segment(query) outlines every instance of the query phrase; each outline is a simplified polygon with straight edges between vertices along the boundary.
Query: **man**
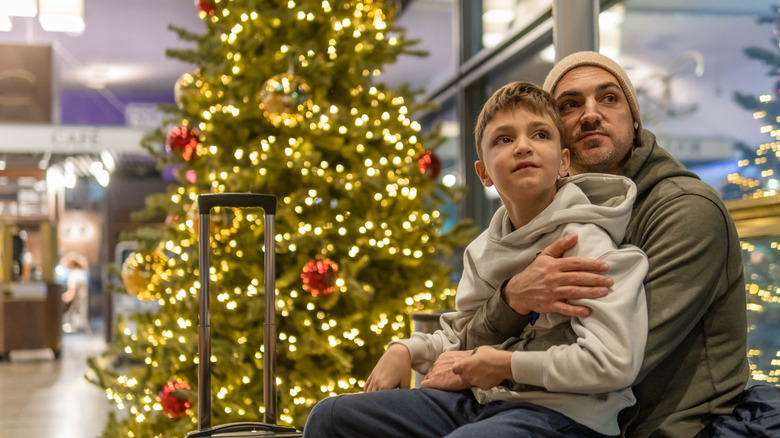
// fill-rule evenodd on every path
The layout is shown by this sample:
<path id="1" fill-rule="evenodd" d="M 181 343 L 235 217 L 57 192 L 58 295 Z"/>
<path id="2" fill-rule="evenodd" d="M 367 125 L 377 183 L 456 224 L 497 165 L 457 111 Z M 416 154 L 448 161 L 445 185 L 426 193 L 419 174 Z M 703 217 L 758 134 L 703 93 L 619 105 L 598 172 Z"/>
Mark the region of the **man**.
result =
<path id="1" fill-rule="evenodd" d="M 561 114 L 571 150 L 571 173 L 602 172 L 624 175 L 636 182 L 638 193 L 624 242 L 640 247 L 649 257 L 649 270 L 645 280 L 649 317 L 649 331 L 643 366 L 633 387 L 638 404 L 620 413 L 623 435 L 631 437 L 693 437 L 718 415 L 731 413 L 749 377 L 746 353 L 746 300 L 740 247 L 735 227 L 718 194 L 656 144 L 655 135 L 642 129 L 636 93 L 623 69 L 610 59 L 594 52 L 579 52 L 562 59 L 549 73 L 543 88 L 551 93 Z M 526 270 L 510 279 L 481 309 L 481 317 L 474 317 L 469 332 L 483 344 L 528 323 L 532 312 L 543 313 L 554 312 L 587 318 L 590 309 L 569 305 L 567 299 L 596 296 L 612 283 L 609 278 L 589 271 L 604 271 L 603 265 L 595 260 L 561 257 L 576 244 L 577 237 L 561 238 L 542 252 Z M 428 375 L 426 386 L 443 389 L 459 387 L 451 368 L 457 361 L 456 372 L 468 367 L 467 352 L 455 352 L 442 357 L 438 368 Z M 502 321 L 500 328 L 487 321 Z"/>

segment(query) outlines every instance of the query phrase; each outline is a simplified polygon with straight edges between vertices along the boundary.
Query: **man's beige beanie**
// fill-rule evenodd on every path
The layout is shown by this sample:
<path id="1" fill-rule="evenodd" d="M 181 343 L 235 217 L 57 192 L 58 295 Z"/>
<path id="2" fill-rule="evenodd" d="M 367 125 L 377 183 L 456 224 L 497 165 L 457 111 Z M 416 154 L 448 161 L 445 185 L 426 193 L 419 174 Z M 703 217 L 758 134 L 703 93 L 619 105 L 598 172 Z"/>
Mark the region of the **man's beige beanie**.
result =
<path id="1" fill-rule="evenodd" d="M 635 129 L 641 132 L 641 121 L 638 100 L 636 92 L 630 80 L 624 70 L 615 62 L 611 59 L 596 52 L 583 51 L 585 52 L 577 52 L 567 56 L 556 64 L 549 73 L 546 78 L 543 87 L 545 91 L 552 93 L 559 81 L 566 73 L 575 68 L 585 66 L 593 66 L 601 68 L 612 74 L 617 80 L 628 102 L 635 124 Z"/>

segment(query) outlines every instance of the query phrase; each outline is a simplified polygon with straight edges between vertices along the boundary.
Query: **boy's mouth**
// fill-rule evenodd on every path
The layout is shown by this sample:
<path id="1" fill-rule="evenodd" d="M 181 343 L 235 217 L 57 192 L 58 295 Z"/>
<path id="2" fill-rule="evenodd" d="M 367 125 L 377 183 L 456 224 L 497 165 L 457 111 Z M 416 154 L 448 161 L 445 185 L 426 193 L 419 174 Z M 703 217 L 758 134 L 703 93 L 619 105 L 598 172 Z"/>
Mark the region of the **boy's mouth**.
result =
<path id="1" fill-rule="evenodd" d="M 521 162 L 516 164 L 513 170 L 513 171 L 517 171 L 529 168 L 536 168 L 537 166 L 532 162 Z"/>

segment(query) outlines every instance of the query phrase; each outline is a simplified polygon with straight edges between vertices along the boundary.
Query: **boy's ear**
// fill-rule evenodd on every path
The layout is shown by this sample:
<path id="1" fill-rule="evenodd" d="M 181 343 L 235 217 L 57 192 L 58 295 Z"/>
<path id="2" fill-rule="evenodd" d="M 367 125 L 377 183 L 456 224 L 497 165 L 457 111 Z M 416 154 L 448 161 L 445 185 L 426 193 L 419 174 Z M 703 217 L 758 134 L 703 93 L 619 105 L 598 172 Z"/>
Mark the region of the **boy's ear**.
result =
<path id="1" fill-rule="evenodd" d="M 478 159 L 475 163 L 475 170 L 477 174 L 483 185 L 483 186 L 488 187 L 493 186 L 493 183 L 489 176 L 483 163 Z"/>
<path id="2" fill-rule="evenodd" d="M 561 159 L 561 163 L 558 175 L 563 178 L 569 174 L 570 158 L 570 149 L 566 148 L 562 150 Z"/>

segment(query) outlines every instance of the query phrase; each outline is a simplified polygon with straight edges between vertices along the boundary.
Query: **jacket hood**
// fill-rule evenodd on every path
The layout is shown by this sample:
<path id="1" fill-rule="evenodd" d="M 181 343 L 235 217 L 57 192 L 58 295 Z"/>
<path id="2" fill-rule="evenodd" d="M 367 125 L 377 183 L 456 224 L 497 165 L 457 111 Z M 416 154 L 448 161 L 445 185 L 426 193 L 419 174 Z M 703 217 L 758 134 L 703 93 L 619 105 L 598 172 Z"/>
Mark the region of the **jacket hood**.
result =
<path id="1" fill-rule="evenodd" d="M 504 207 L 500 207 L 499 214 L 494 215 L 488 230 L 490 239 L 508 245 L 531 245 L 543 236 L 560 226 L 572 223 L 589 223 L 597 225 L 605 230 L 615 242 L 622 242 L 637 192 L 634 183 L 626 177 L 608 174 L 587 173 L 559 179 L 558 184 L 558 191 L 552 203 L 530 222 L 513 232 L 511 223 Z"/>
<path id="2" fill-rule="evenodd" d="M 688 170 L 676 159 L 657 144 L 655 135 L 647 130 L 642 130 L 640 146 L 634 149 L 631 156 L 625 166 L 623 174 L 634 181 L 639 181 L 637 188 L 637 197 L 641 199 L 660 181 L 668 178 L 681 176 L 699 179 L 696 174 Z"/>

